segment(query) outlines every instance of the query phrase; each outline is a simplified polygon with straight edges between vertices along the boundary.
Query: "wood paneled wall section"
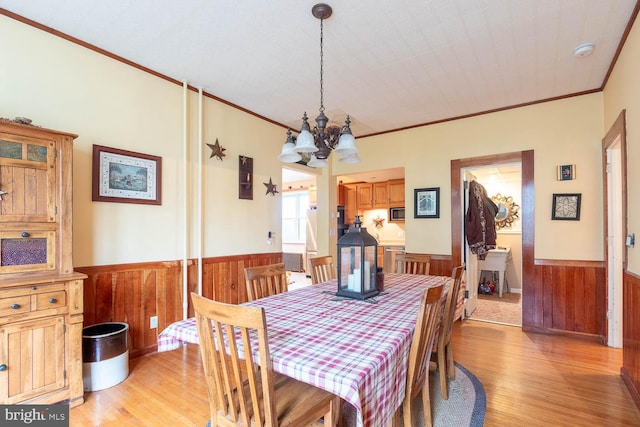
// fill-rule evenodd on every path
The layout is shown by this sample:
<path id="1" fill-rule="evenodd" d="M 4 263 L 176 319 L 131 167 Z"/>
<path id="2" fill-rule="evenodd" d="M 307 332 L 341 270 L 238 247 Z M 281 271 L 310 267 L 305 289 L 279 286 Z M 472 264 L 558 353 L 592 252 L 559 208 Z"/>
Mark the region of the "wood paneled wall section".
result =
<path id="1" fill-rule="evenodd" d="M 431 255 L 430 268 L 429 274 L 433 275 L 444 276 L 451 276 L 454 267 L 453 262 L 451 256 L 447 255 Z"/>
<path id="2" fill-rule="evenodd" d="M 640 311 L 638 308 L 640 306 L 640 277 L 626 271 L 623 274 L 623 365 L 621 372 L 623 378 L 638 408 L 640 408 Z"/>
<path id="3" fill-rule="evenodd" d="M 607 305 L 606 296 L 606 280 L 604 263 L 600 261 L 584 261 L 546 260 L 536 259 L 534 269 L 534 282 L 525 289 L 529 297 L 525 299 L 534 307 L 527 307 L 532 316 L 527 324 L 523 324 L 523 330 L 567 335 L 596 340 L 604 344 L 606 340 L 606 309 Z"/>
<path id="4" fill-rule="evenodd" d="M 84 327 L 103 322 L 126 322 L 129 326 L 129 349 L 131 358 L 155 351 L 157 347 L 157 335 L 167 326 L 183 317 L 182 261 L 170 261 L 89 267 L 79 267 L 74 270 L 88 275 L 84 282 Z M 203 259 L 203 295 L 217 300 L 235 304 L 246 301 L 243 267 L 282 262 L 282 253 L 270 253 L 268 254 L 253 254 L 207 258 Z M 196 260 L 188 260 L 188 292 L 197 290 L 198 269 Z M 149 329 L 149 320 L 150 316 L 158 316 L 158 329 Z M 189 316 L 193 316 L 193 310 L 189 301 L 188 310 Z"/>

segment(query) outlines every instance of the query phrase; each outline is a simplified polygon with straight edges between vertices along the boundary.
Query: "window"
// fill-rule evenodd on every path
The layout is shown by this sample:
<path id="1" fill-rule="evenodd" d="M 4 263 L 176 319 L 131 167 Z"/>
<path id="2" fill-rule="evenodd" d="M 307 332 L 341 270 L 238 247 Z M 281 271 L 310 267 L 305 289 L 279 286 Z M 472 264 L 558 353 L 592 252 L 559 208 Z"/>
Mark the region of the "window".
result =
<path id="1" fill-rule="evenodd" d="M 308 192 L 292 192 L 284 193 L 282 197 L 282 239 L 283 243 L 304 243 L 306 239 L 306 211 L 309 206 L 309 197 Z"/>

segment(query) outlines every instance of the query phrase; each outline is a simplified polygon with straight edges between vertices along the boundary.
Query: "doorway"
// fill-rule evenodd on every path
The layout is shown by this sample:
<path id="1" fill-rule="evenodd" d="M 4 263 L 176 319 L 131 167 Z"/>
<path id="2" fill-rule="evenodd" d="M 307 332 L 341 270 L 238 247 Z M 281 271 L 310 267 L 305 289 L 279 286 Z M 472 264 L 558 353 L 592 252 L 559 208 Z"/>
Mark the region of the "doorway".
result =
<path id="1" fill-rule="evenodd" d="M 476 268 L 467 254 L 468 283 L 478 286 L 476 309 L 466 314 L 470 319 L 517 326 L 521 326 L 522 262 L 522 229 L 521 225 L 522 185 L 520 161 L 515 163 L 501 163 L 463 168 L 463 174 L 472 176 L 475 181 L 484 187 L 488 195 L 499 208 L 495 221 L 496 231 L 496 250 L 490 251 L 485 261 L 478 261 Z M 464 245 L 468 247 L 463 234 Z M 477 276 L 475 281 L 470 278 Z M 477 271 L 468 271 L 472 268 Z"/>
<path id="2" fill-rule="evenodd" d="M 605 215 L 605 258 L 608 296 L 607 303 L 607 346 L 621 348 L 623 344 L 622 328 L 623 320 L 623 272 L 626 267 L 626 250 L 625 246 L 626 224 L 626 141 L 625 110 L 623 110 L 603 139 L 603 179 Z"/>
<path id="3" fill-rule="evenodd" d="M 535 313 L 536 305 L 534 304 L 536 296 L 535 288 L 534 253 L 535 248 L 534 241 L 534 150 L 486 156 L 451 160 L 451 189 L 452 259 L 452 265 L 458 265 L 463 262 L 464 238 L 463 227 L 464 209 L 462 188 L 462 171 L 489 165 L 506 164 L 521 164 L 521 207 L 520 211 L 522 260 L 521 281 L 522 326 L 534 325 L 537 318 L 542 313 Z"/>

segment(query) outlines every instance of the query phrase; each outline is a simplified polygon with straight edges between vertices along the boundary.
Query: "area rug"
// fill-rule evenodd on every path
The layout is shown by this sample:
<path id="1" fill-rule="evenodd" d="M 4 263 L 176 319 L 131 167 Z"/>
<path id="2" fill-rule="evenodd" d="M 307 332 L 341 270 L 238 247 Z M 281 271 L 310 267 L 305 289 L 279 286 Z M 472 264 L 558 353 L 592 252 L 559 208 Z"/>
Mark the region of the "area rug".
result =
<path id="1" fill-rule="evenodd" d="M 486 409 L 486 396 L 483 386 L 476 377 L 462 366 L 456 363 L 456 379 L 449 382 L 449 400 L 441 399 L 439 378 L 437 372 L 430 372 L 430 394 L 433 427 L 483 427 Z M 424 415 L 421 395 L 419 394 L 413 402 L 415 408 L 412 425 L 403 427 L 424 427 Z M 355 409 L 350 405 L 344 405 L 344 415 L 347 422 L 347 427 L 355 427 Z M 399 426 L 403 426 L 403 421 L 401 415 Z"/>
<path id="2" fill-rule="evenodd" d="M 502 299 L 498 296 L 498 292 L 491 295 L 486 295 L 478 294 L 477 307 L 469 318 L 469 319 L 516 326 L 522 326 L 521 318 L 522 314 L 521 301 L 521 293 L 503 293 Z"/>

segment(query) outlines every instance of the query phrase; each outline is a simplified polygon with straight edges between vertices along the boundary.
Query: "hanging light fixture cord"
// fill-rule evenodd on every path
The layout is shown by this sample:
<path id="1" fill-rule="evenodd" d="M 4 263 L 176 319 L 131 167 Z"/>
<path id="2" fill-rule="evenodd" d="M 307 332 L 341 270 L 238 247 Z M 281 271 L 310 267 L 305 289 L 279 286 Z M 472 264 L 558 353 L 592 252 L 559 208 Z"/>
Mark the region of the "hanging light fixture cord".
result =
<path id="1" fill-rule="evenodd" d="M 319 20 L 321 29 L 320 34 L 320 107 L 319 111 L 322 113 L 324 112 L 324 108 L 323 87 L 323 23 L 324 19 L 323 18 Z"/>

